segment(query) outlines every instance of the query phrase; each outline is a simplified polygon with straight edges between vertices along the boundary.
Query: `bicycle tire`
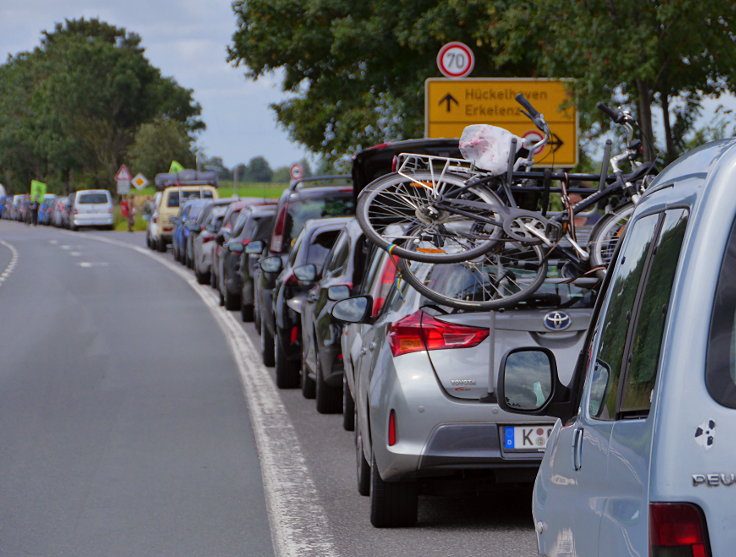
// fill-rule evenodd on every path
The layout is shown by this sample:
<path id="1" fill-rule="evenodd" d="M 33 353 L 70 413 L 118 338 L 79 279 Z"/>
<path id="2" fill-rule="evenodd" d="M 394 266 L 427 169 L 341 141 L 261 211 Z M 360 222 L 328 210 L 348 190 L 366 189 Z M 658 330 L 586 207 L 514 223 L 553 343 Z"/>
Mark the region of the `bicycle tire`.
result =
<path id="1" fill-rule="evenodd" d="M 502 227 L 484 224 L 465 216 L 453 215 L 446 211 L 429 216 L 433 200 L 438 195 L 445 195 L 453 190 L 466 186 L 463 177 L 445 173 L 440 181 L 438 174 L 430 171 L 416 171 L 409 175 L 396 173 L 386 175 L 370 183 L 360 194 L 356 209 L 356 217 L 366 236 L 374 243 L 401 258 L 430 263 L 447 263 L 468 260 L 488 251 L 503 235 Z M 464 207 L 469 214 L 474 211 L 486 218 L 491 218 L 493 214 L 491 207 L 504 205 L 494 193 L 488 189 L 471 187 L 462 193 L 461 199 L 483 203 L 485 207 Z M 418 250 L 407 247 L 421 241 L 425 244 Z"/>
<path id="2" fill-rule="evenodd" d="M 596 224 L 591 234 L 588 245 L 591 268 L 603 267 L 607 268 L 615 250 L 624 233 L 625 227 L 635 208 L 634 204 L 630 202 L 621 206 L 611 213 L 605 216 L 600 220 Z M 605 275 L 605 270 L 597 271 L 597 275 L 602 279 Z"/>
<path id="3" fill-rule="evenodd" d="M 541 246 L 512 241 L 500 242 L 491 250 L 474 259 L 455 263 L 432 264 L 432 268 L 401 258 L 398 265 L 401 278 L 422 295 L 442 305 L 465 310 L 492 310 L 511 306 L 527 298 L 536 292 L 547 276 L 547 262 Z M 440 280 L 427 280 L 429 276 Z M 461 290 L 456 287 L 463 284 Z M 517 281 L 519 275 L 524 277 Z"/>

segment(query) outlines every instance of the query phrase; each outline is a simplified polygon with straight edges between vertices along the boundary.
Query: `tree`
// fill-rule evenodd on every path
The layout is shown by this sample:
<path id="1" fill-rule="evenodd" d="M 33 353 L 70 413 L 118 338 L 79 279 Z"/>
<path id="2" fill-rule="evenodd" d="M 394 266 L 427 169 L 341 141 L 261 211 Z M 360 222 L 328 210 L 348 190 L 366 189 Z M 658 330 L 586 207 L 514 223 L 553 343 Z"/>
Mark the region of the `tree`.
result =
<path id="1" fill-rule="evenodd" d="M 244 181 L 251 182 L 271 182 L 273 174 L 273 172 L 269 164 L 265 158 L 261 156 L 258 156 L 251 159 L 248 164 L 243 177 Z"/>
<path id="2" fill-rule="evenodd" d="M 128 159 L 135 172 L 140 172 L 149 177 L 153 177 L 157 173 L 166 171 L 172 160 L 177 160 L 186 167 L 193 168 L 195 164 L 195 158 L 192 148 L 192 139 L 188 134 L 184 126 L 179 122 L 159 117 L 152 121 L 141 125 L 136 135 L 133 143 L 127 151 Z"/>
<path id="3" fill-rule="evenodd" d="M 178 122 L 191 134 L 205 126 L 198 118 L 202 108 L 192 99 L 192 91 L 181 87 L 173 79 L 164 77 L 145 57 L 139 36 L 95 19 L 78 19 L 55 25 L 54 31 L 42 33 L 41 45 L 31 52 L 12 56 L 0 69 L 0 76 L 11 75 L 10 85 L 0 84 L 0 94 L 5 100 L 0 106 L 0 121 L 7 125 L 0 126 L 0 146 L 20 138 L 22 145 L 31 145 L 35 158 L 25 172 L 53 183 L 62 183 L 67 187 L 72 180 L 83 177 L 98 185 L 110 184 L 113 173 L 122 162 L 141 125 L 159 117 Z M 1 150 L 0 165 L 19 166 L 7 159 L 16 156 Z"/>
<path id="4" fill-rule="evenodd" d="M 423 132 L 423 81 L 439 74 L 434 61 L 439 47 L 452 39 L 470 44 L 476 53 L 475 75 L 494 77 L 578 77 L 577 102 L 583 128 L 598 131 L 604 118 L 593 108 L 598 101 L 629 100 L 635 104 L 647 138 L 653 138 L 652 105 L 664 107 L 665 144 L 674 154 L 698 111 L 702 97 L 734 90 L 734 4 L 728 0 L 581 0 L 574 2 L 567 0 L 435 0 L 351 2 L 347 0 L 239 0 L 232 4 L 239 25 L 229 47 L 229 62 L 247 68 L 246 76 L 256 78 L 278 69 L 283 75 L 282 89 L 292 95 L 288 100 L 272 105 L 278 119 L 293 139 L 332 161 L 366 146 L 387 140 L 421 136 Z M 672 99 L 687 100 L 673 109 Z"/>

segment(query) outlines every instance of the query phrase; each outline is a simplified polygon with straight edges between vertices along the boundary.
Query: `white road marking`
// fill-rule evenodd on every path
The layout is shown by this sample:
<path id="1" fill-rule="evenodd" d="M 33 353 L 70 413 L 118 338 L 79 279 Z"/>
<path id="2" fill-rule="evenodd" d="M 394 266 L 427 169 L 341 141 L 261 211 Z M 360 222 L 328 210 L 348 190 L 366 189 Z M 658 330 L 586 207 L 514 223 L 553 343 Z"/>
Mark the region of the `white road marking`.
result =
<path id="1" fill-rule="evenodd" d="M 101 267 L 105 267 L 109 266 L 109 263 L 105 262 L 79 262 L 78 265 L 83 268 Z"/>
<path id="2" fill-rule="evenodd" d="M 53 245 L 57 245 L 58 243 L 58 241 L 56 240 L 50 240 L 49 243 Z"/>
<path id="3" fill-rule="evenodd" d="M 71 246 L 67 245 L 61 245 L 60 248 L 66 250 L 72 249 L 71 248 Z"/>
<path id="4" fill-rule="evenodd" d="M 309 474 L 296 432 L 268 369 L 261 362 L 260 353 L 231 312 L 225 312 L 220 308 L 218 298 L 212 289 L 199 285 L 193 275 L 180 266 L 149 250 L 122 242 L 89 234 L 86 238 L 133 250 L 162 264 L 183 279 L 201 298 L 226 336 L 240 375 L 241 383 L 251 419 L 261 464 L 261 470 L 275 553 L 279 557 L 337 557 L 332 535 L 326 518 L 327 514 L 320 502 L 315 485 Z"/>
<path id="5" fill-rule="evenodd" d="M 70 252 L 70 254 L 71 256 L 78 257 L 82 255 L 82 253 L 78 251 L 74 251 Z"/>
<path id="6" fill-rule="evenodd" d="M 11 252 L 11 260 L 3 271 L 0 275 L 0 284 L 4 283 L 4 282 L 11 274 L 16 267 L 18 262 L 19 256 L 18 252 L 14 246 L 6 241 L 0 240 L 0 244 L 8 248 Z"/>

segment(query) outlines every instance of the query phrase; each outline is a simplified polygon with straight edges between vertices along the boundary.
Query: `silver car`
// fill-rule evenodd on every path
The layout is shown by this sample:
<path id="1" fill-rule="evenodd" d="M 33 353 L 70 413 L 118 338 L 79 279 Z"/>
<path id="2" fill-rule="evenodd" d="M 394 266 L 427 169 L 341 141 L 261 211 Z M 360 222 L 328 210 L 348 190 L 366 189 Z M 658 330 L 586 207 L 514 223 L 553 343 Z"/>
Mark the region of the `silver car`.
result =
<path id="1" fill-rule="evenodd" d="M 510 348 L 531 343 L 551 349 L 571 370 L 580 349 L 589 321 L 593 297 L 591 291 L 551 280 L 533 300 L 502 312 L 459 313 L 438 306 L 392 278 L 385 302 L 370 295 L 349 298 L 336 303 L 332 315 L 350 324 L 343 333 L 342 346 L 348 384 L 355 402 L 356 461 L 359 493 L 371 496 L 371 523 L 378 527 L 407 526 L 416 522 L 418 493 L 439 483 L 468 476 L 492 484 L 533 482 L 553 421 L 547 418 L 518 416 L 499 409 L 493 387 L 500 356 Z M 384 266 L 388 256 L 379 252 L 368 268 L 380 286 L 367 285 L 367 291 L 380 292 L 387 279 Z M 428 281 L 438 267 L 423 265 Z M 460 263 L 453 274 L 464 272 Z"/>
<path id="2" fill-rule="evenodd" d="M 736 139 L 706 145 L 680 158 L 659 175 L 636 208 L 601 296 L 573 383 L 558 375 L 555 368 L 567 371 L 566 365 L 532 347 L 507 354 L 499 385 L 503 406 L 530 418 L 544 413 L 558 418 L 534 488 L 533 511 L 541 555 L 600 557 L 644 556 L 727 556 L 736 552 L 736 504 L 736 442 L 730 428 L 736 425 L 736 291 L 733 284 L 736 267 L 736 198 Z M 537 385 L 538 396 L 529 392 L 528 385 Z"/>

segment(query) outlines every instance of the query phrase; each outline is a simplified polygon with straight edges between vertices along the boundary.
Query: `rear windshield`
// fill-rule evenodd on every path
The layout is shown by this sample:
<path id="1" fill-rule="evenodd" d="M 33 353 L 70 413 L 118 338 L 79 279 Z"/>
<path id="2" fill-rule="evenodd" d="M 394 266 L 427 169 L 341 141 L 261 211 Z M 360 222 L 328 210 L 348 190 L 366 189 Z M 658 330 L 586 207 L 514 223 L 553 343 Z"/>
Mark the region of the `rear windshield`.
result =
<path id="1" fill-rule="evenodd" d="M 733 279 L 736 268 L 736 220 L 732 226 L 730 235 L 719 275 L 718 283 L 713 305 L 706 365 L 706 383 L 711 396 L 719 403 L 730 408 L 736 408 L 736 283 Z"/>
<path id="2" fill-rule="evenodd" d="M 196 190 L 190 191 L 184 190 L 182 191 L 176 190 L 168 192 L 167 207 L 172 208 L 179 207 L 182 201 L 185 202 L 191 199 L 213 199 L 213 192 L 210 190 Z"/>
<path id="3" fill-rule="evenodd" d="M 86 193 L 80 194 L 77 198 L 77 203 L 82 204 L 103 204 L 108 203 L 108 196 L 104 193 Z"/>
<path id="4" fill-rule="evenodd" d="M 284 246 L 290 248 L 293 240 L 303 228 L 307 220 L 320 218 L 345 216 L 354 215 L 354 204 L 352 191 L 340 192 L 330 193 L 328 198 L 308 198 L 300 200 L 289 201 L 284 237 Z"/>

